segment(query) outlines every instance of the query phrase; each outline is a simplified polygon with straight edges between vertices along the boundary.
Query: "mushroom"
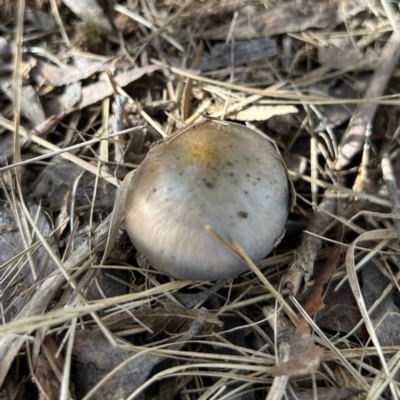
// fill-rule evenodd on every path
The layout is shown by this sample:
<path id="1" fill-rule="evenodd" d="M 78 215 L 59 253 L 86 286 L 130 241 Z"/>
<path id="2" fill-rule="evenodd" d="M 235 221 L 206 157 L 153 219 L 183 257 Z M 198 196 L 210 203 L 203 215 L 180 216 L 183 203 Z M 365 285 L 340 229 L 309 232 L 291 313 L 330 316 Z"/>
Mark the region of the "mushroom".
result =
<path id="1" fill-rule="evenodd" d="M 151 150 L 137 170 L 130 183 L 125 204 L 125 223 L 128 234 L 136 249 L 145 256 L 153 267 L 176 278 L 195 280 L 214 280 L 233 277 L 247 270 L 247 266 L 204 228 L 209 225 L 226 241 L 236 240 L 254 262 L 260 261 L 271 251 L 279 238 L 283 235 L 289 209 L 289 185 L 285 167 L 274 146 L 262 135 L 240 124 L 222 121 L 207 120 L 182 129 Z"/>

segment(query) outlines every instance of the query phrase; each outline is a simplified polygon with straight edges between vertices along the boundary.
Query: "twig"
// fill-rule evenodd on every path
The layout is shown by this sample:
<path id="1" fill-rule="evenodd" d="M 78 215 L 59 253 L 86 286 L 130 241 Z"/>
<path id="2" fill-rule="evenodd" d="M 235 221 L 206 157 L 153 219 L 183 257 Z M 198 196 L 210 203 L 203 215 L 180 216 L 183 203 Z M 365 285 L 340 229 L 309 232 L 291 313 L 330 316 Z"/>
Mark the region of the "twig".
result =
<path id="1" fill-rule="evenodd" d="M 388 150 L 387 145 L 384 145 L 382 151 L 382 158 L 381 165 L 383 177 L 387 188 L 390 200 L 392 204 L 392 213 L 400 216 L 400 199 L 397 190 L 397 184 L 395 176 L 392 167 Z M 393 221 L 395 228 L 398 240 L 400 243 L 400 219 L 394 218 Z"/>
<path id="2" fill-rule="evenodd" d="M 322 244 L 322 242 L 320 238 L 303 233 L 301 237 L 301 242 L 297 250 L 296 249 L 294 260 L 288 271 L 283 278 L 282 282 L 282 286 L 288 289 L 293 296 L 299 291 L 303 278 L 306 284 L 308 282 L 313 271 L 315 260 Z M 331 222 L 332 218 L 329 214 L 335 214 L 336 210 L 336 197 L 327 195 L 335 193 L 332 191 L 327 191 L 324 199 L 321 203 L 312 220 L 307 230 L 316 233 L 321 233 L 328 225 Z M 323 211 L 329 211 L 327 213 Z"/>
<path id="3" fill-rule="evenodd" d="M 290 358 L 290 348 L 289 339 L 294 333 L 294 326 L 279 313 L 277 313 L 275 307 L 269 306 L 263 308 L 264 317 L 268 318 L 268 322 L 274 331 L 275 337 L 275 344 L 278 349 L 278 362 L 288 362 Z M 279 400 L 283 397 L 289 378 L 287 375 L 275 376 L 273 382 L 266 398 L 266 400 Z M 288 338 L 282 339 L 285 336 L 289 336 Z"/>
<path id="4" fill-rule="evenodd" d="M 350 121 L 347 129 L 341 141 L 339 148 L 339 155 L 336 164 L 336 170 L 341 170 L 347 167 L 354 156 L 360 152 L 363 146 L 367 129 L 371 125 L 379 104 L 375 103 L 362 103 L 358 105 Z M 364 97 L 369 98 L 378 97 L 382 95 L 390 78 L 400 56 L 400 39 L 396 32 L 393 32 L 382 51 L 380 63 L 376 69 Z"/>

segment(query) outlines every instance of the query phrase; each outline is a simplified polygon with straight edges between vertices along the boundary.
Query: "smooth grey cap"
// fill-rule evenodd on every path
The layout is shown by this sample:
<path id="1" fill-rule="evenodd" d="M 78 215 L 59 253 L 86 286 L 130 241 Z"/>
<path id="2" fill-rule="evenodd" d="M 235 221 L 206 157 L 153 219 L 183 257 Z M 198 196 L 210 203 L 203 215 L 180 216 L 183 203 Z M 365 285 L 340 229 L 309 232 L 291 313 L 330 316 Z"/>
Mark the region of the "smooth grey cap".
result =
<path id="1" fill-rule="evenodd" d="M 277 239 L 282 235 L 289 210 L 289 186 L 285 168 L 273 145 L 263 136 L 239 123 L 207 121 L 182 129 L 151 150 L 133 177 L 126 199 L 125 216 L 126 229 L 136 249 L 147 258 L 152 266 L 176 278 L 195 280 L 216 280 L 235 276 L 247 270 L 247 266 L 205 230 L 205 225 L 210 225 L 227 241 L 236 240 L 254 262 L 261 261 L 272 249 Z"/>

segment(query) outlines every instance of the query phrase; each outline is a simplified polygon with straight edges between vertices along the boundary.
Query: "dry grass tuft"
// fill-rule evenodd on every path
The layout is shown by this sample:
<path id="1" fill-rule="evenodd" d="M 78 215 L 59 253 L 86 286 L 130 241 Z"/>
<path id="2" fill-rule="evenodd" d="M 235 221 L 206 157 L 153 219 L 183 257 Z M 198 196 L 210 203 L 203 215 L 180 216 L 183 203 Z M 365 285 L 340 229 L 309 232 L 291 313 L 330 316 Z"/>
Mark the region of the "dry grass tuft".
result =
<path id="1" fill-rule="evenodd" d="M 400 399 L 400 284 L 400 206 L 398 182 L 400 178 L 399 77 L 400 38 L 398 4 L 390 1 L 238 1 L 160 0 L 116 2 L 53 0 L 0 1 L 0 357 L 0 399 L 184 399 L 217 400 L 340 399 Z M 137 167 L 156 142 L 171 135 L 176 130 L 206 117 L 241 122 L 269 137 L 285 159 L 298 198 L 286 228 L 286 236 L 270 256 L 255 265 L 236 241 L 226 242 L 211 226 L 205 227 L 213 237 L 249 266 L 249 271 L 230 281 L 202 282 L 175 280 L 153 269 L 142 256 L 134 251 L 123 228 L 123 207 L 129 173 Z"/>

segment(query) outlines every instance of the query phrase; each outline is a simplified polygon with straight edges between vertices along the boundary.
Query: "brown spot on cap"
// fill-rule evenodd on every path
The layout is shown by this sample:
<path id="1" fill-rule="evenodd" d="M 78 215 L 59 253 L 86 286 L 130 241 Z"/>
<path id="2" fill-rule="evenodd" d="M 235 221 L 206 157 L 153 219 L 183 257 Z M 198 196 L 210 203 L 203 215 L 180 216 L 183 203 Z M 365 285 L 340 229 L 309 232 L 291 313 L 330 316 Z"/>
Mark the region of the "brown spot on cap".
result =
<path id="1" fill-rule="evenodd" d="M 240 211 L 238 214 L 239 216 L 243 218 L 247 218 L 248 214 L 248 213 L 244 211 Z"/>

